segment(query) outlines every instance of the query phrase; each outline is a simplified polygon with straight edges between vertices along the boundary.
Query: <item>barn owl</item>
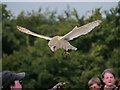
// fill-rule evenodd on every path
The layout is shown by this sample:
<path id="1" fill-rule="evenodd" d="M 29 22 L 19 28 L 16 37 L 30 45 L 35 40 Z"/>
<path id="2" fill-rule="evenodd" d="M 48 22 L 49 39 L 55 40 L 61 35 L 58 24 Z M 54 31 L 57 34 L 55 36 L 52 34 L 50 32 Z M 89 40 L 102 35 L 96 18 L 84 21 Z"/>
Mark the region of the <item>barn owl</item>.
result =
<path id="1" fill-rule="evenodd" d="M 81 35 L 87 34 L 89 32 L 94 28 L 100 24 L 101 22 L 101 20 L 97 20 L 95 21 L 94 21 L 85 25 L 84 25 L 80 27 L 75 26 L 72 31 L 71 31 L 65 35 L 63 36 L 54 36 L 53 38 L 37 34 L 33 32 L 32 32 L 29 30 L 20 26 L 17 26 L 17 29 L 20 30 L 20 31 L 25 33 L 28 34 L 41 38 L 48 40 L 49 40 L 48 45 L 53 52 L 60 48 L 62 48 L 66 51 L 71 50 L 77 50 L 77 48 L 73 46 L 67 41 L 72 40 L 75 38 L 79 37 Z"/>

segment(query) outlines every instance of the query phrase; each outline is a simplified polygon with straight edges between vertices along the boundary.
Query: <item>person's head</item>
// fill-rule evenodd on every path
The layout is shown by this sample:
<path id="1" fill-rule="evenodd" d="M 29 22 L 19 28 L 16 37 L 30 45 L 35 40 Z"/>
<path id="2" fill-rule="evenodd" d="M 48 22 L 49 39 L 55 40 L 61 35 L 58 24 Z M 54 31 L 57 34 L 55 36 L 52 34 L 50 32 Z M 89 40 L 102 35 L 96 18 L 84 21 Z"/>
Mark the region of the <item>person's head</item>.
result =
<path id="1" fill-rule="evenodd" d="M 108 87 L 112 87 L 114 84 L 116 80 L 115 79 L 115 71 L 114 73 L 113 69 L 108 69 L 104 70 L 104 72 L 102 74 L 102 78 L 104 79 L 102 79 L 106 86 Z"/>
<path id="2" fill-rule="evenodd" d="M 8 71 L 3 71 L 2 74 L 2 86 L 3 86 L 2 90 L 13 89 L 18 88 L 22 88 L 22 81 L 21 81 L 25 76 L 25 72 L 19 73 L 15 73 Z"/>
<path id="3" fill-rule="evenodd" d="M 92 90 L 99 90 L 101 87 L 101 82 L 99 78 L 94 78 L 94 77 L 90 79 L 88 83 L 89 89 Z"/>

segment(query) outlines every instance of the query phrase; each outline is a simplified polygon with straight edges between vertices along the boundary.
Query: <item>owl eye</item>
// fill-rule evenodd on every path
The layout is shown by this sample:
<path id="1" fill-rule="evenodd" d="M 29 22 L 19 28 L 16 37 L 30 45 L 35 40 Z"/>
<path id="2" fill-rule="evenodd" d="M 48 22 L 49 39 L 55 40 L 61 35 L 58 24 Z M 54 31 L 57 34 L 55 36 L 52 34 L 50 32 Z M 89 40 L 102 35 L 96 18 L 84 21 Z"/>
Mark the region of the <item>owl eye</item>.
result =
<path id="1" fill-rule="evenodd" d="M 52 47 L 55 49 L 56 47 L 57 46 Z"/>

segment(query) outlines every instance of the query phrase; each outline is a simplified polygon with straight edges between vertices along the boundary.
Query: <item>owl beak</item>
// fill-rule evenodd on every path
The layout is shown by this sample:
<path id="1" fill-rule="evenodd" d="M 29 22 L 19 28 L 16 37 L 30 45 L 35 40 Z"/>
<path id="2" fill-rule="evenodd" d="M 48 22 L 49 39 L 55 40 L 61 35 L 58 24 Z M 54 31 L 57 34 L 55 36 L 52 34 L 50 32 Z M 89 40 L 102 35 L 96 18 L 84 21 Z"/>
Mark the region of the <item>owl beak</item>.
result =
<path id="1" fill-rule="evenodd" d="M 53 47 L 50 47 L 53 52 L 55 51 Z"/>

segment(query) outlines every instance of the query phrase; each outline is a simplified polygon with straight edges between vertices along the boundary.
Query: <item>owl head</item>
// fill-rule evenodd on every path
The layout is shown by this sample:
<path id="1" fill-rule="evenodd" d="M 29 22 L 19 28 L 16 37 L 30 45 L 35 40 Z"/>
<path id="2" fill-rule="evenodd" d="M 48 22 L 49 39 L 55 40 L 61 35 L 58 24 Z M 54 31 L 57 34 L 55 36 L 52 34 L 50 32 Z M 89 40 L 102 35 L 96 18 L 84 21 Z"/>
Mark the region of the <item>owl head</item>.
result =
<path id="1" fill-rule="evenodd" d="M 59 47 L 60 37 L 58 36 L 53 37 L 49 42 L 48 45 L 53 52 L 57 50 Z"/>

